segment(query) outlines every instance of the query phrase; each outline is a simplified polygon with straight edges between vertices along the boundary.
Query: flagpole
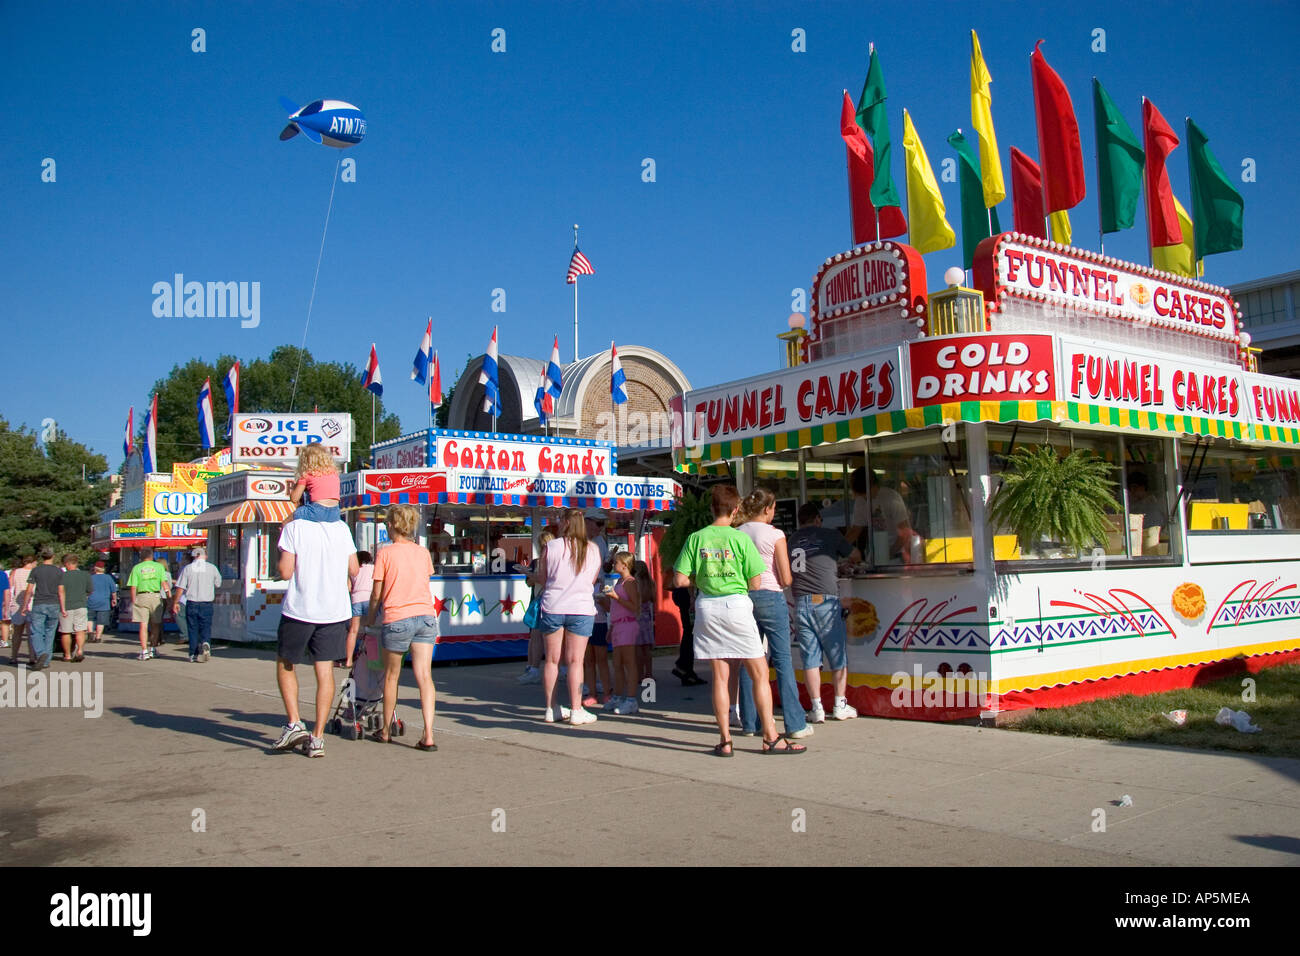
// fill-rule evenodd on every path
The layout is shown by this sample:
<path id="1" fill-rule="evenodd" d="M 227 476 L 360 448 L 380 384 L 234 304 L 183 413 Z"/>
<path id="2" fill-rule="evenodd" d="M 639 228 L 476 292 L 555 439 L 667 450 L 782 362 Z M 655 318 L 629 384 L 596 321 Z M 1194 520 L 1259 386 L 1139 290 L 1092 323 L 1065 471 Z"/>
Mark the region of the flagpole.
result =
<path id="1" fill-rule="evenodd" d="M 1094 158 L 1097 170 L 1097 198 L 1099 241 L 1099 254 L 1104 255 L 1104 227 L 1102 203 L 1102 173 L 1100 163 L 1100 144 L 1096 134 L 1098 120 L 1097 115 L 1097 94 L 1095 90 L 1097 79 L 1094 75 L 1093 80 L 1094 87 L 1093 96 L 1094 118 Z"/>
<path id="2" fill-rule="evenodd" d="M 1150 153 L 1148 139 L 1148 126 L 1145 108 L 1147 100 L 1143 95 L 1141 112 L 1143 132 L 1142 146 L 1144 155 L 1143 172 L 1141 180 L 1141 199 L 1145 215 L 1147 230 L 1148 263 L 1150 267 L 1154 268 L 1154 257 L 1153 236 L 1148 191 L 1148 174 Z"/>
<path id="3" fill-rule="evenodd" d="M 578 328 L 578 286 L 580 276 L 575 275 L 573 284 L 574 286 L 574 360 L 576 363 L 579 359 Z M 578 251 L 578 224 L 574 224 L 573 228 L 574 232 L 574 251 Z"/>
<path id="4" fill-rule="evenodd" d="M 375 444 L 375 411 L 376 407 L 375 398 L 375 393 L 371 391 L 372 417 L 371 444 Z"/>

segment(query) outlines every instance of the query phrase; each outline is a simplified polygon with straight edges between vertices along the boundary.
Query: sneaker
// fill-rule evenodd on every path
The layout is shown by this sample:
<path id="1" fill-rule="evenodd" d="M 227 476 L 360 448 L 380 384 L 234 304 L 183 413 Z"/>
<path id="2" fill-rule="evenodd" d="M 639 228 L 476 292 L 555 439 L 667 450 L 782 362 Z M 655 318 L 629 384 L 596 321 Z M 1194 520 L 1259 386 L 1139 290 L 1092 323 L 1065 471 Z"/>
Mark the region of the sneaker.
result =
<path id="1" fill-rule="evenodd" d="M 815 732 L 813 727 L 809 725 L 805 725 L 801 730 L 786 733 L 786 736 L 791 739 L 800 739 L 812 736 Z"/>
<path id="2" fill-rule="evenodd" d="M 191 654 L 189 656 L 189 662 L 194 663 L 199 662 L 197 655 Z"/>
<path id="3" fill-rule="evenodd" d="M 280 737 L 271 747 L 275 750 L 283 750 L 291 748 L 305 740 L 311 737 L 301 720 L 296 722 L 285 726 Z"/>
<path id="4" fill-rule="evenodd" d="M 858 717 L 858 713 L 856 709 L 849 705 L 846 698 L 837 698 L 834 705 L 832 713 L 832 719 L 837 720 L 843 720 L 852 719 Z"/>
<path id="5" fill-rule="evenodd" d="M 42 653 L 44 654 L 39 655 L 33 667 L 34 670 L 42 670 L 48 667 L 49 659 L 49 654 Z"/>
<path id="6" fill-rule="evenodd" d="M 626 697 L 621 699 L 617 705 L 613 708 L 613 712 L 618 715 L 628 715 L 637 714 L 639 710 L 637 699 L 632 697 Z"/>
<path id="7" fill-rule="evenodd" d="M 535 667 L 529 666 L 525 670 L 517 679 L 519 683 L 524 685 L 537 684 L 541 682 L 542 677 L 540 669 Z"/>
<path id="8" fill-rule="evenodd" d="M 201 645 L 199 657 L 201 662 L 208 662 L 211 655 L 211 648 L 209 642 L 203 642 Z"/>
<path id="9" fill-rule="evenodd" d="M 806 714 L 806 719 L 809 724 L 825 723 L 825 715 L 824 708 L 820 700 L 813 702 L 811 709 Z"/>
<path id="10" fill-rule="evenodd" d="M 557 719 L 555 711 L 551 708 L 546 708 L 544 715 L 544 722 L 549 723 L 555 723 Z M 558 708 L 558 715 L 560 720 L 565 721 L 570 719 L 571 713 L 569 709 L 562 706 Z"/>
<path id="11" fill-rule="evenodd" d="M 151 656 L 147 650 L 140 651 L 138 656 L 138 660 L 142 662 L 150 660 Z"/>
<path id="12" fill-rule="evenodd" d="M 6 649 L 11 647 L 11 642 L 7 640 L 0 640 L 0 649 Z"/>
<path id="13" fill-rule="evenodd" d="M 156 647 L 151 647 L 148 651 L 149 658 L 157 658 L 157 651 Z"/>
<path id="14" fill-rule="evenodd" d="M 583 725 L 593 723 L 597 721 L 597 716 L 593 713 L 584 709 L 580 709 L 577 711 L 573 712 L 569 718 L 569 723 L 573 725 Z"/>
<path id="15" fill-rule="evenodd" d="M 616 713 L 619 705 L 621 705 L 623 698 L 617 697 L 612 695 L 607 698 L 605 703 L 602 708 L 602 712 L 612 712 Z"/>
<path id="16" fill-rule="evenodd" d="M 312 736 L 309 735 L 308 742 L 304 748 L 305 754 L 309 757 L 323 757 L 324 753 L 324 742 L 323 738 Z"/>

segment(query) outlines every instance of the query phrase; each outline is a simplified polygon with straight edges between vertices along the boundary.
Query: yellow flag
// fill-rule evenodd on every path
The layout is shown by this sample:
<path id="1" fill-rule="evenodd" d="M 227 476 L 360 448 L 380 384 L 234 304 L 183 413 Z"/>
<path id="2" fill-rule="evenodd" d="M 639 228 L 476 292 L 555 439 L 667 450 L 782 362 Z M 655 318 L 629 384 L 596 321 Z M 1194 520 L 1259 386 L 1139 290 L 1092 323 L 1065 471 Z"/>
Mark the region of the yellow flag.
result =
<path id="1" fill-rule="evenodd" d="M 1049 215 L 1050 232 L 1052 241 L 1067 245 L 1071 245 L 1072 233 L 1072 228 L 1067 210 L 1060 210 Z"/>
<path id="2" fill-rule="evenodd" d="M 955 243 L 955 232 L 945 217 L 945 206 L 930 164 L 907 110 L 903 109 L 904 133 L 903 142 L 905 158 L 910 244 L 922 254 L 954 247 Z"/>
<path id="3" fill-rule="evenodd" d="M 1006 190 L 991 111 L 991 77 L 985 64 L 977 35 L 972 29 L 971 88 L 971 110 L 972 122 L 980 142 L 980 162 L 985 207 L 991 208 L 1005 198 Z"/>
<path id="4" fill-rule="evenodd" d="M 1193 223 L 1188 213 L 1175 196 L 1174 201 L 1183 239 L 1181 244 L 1152 248 L 1152 265 L 1156 269 L 1192 278 L 1203 276 L 1203 260 L 1194 260 Z"/>

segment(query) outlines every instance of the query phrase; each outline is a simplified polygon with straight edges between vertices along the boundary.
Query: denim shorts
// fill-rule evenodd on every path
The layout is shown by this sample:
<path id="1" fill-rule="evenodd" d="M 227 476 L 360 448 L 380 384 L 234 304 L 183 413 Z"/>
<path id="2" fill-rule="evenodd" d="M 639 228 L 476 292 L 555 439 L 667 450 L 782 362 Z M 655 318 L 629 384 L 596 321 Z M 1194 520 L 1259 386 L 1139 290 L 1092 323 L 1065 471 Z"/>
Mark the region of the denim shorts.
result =
<path id="1" fill-rule="evenodd" d="M 429 615 L 418 615 L 413 617 L 402 619 L 382 625 L 381 643 L 384 650 L 394 652 L 405 653 L 413 643 L 436 644 L 439 633 L 437 618 Z"/>
<path id="2" fill-rule="evenodd" d="M 351 603 L 352 615 L 354 617 L 360 617 L 364 618 L 368 613 L 369 607 L 369 601 Z"/>
<path id="3" fill-rule="evenodd" d="M 543 611 L 539 618 L 539 630 L 546 636 L 562 629 L 573 635 L 588 637 L 592 635 L 595 616 L 578 614 L 553 614 Z"/>
<path id="4" fill-rule="evenodd" d="M 837 596 L 824 595 L 820 604 L 813 604 L 813 595 L 800 595 L 796 601 L 796 617 L 797 637 L 805 668 L 821 667 L 824 655 L 826 666 L 832 670 L 841 670 L 847 667 L 846 651 L 847 631 L 841 611 L 841 604 Z"/>

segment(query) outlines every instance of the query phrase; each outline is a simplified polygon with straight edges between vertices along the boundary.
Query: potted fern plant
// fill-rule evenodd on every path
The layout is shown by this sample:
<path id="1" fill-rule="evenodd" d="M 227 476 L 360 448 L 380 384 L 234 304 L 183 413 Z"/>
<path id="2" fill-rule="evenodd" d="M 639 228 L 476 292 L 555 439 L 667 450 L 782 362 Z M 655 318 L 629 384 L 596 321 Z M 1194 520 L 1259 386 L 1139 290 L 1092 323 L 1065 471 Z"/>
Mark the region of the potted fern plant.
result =
<path id="1" fill-rule="evenodd" d="M 1044 538 L 1074 551 L 1089 550 L 1106 540 L 1107 526 L 1103 517 L 1106 513 L 1121 512 L 1122 508 L 1110 491 L 1117 483 L 1109 478 L 1114 467 L 1103 459 L 1079 448 L 1062 458 L 1049 444 L 1035 448 L 1016 450 L 1007 456 L 1007 469 L 1002 476 L 1002 484 L 990 506 L 990 517 L 995 525 L 1015 533 L 1023 551 L 1037 551 Z"/>

